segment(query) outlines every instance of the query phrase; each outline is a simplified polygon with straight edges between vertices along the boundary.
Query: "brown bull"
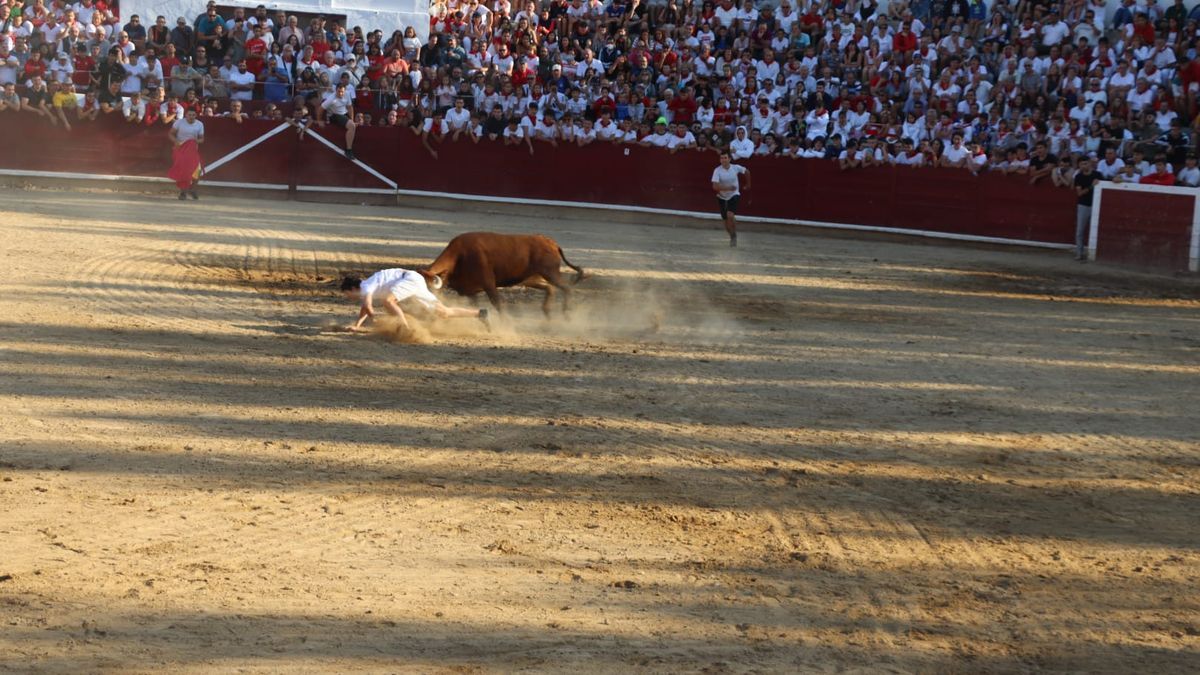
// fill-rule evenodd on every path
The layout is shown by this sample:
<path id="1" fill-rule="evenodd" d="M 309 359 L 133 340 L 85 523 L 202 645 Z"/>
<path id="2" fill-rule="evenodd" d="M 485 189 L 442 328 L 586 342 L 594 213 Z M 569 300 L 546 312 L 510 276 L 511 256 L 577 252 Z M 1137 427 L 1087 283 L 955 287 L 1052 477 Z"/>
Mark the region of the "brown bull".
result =
<path id="1" fill-rule="evenodd" d="M 428 268 L 422 272 L 432 288 L 439 289 L 444 285 L 463 295 L 473 296 L 484 291 L 498 311 L 502 309 L 502 302 L 497 290 L 501 287 L 524 286 L 545 290 L 543 310 L 549 316 L 555 289 L 562 291 L 564 315 L 568 308 L 570 288 L 563 280 L 559 264 L 565 264 L 577 272 L 573 284 L 585 278 L 585 271 L 567 261 L 560 246 L 551 238 L 541 235 L 512 235 L 482 232 L 473 232 L 456 236 Z"/>

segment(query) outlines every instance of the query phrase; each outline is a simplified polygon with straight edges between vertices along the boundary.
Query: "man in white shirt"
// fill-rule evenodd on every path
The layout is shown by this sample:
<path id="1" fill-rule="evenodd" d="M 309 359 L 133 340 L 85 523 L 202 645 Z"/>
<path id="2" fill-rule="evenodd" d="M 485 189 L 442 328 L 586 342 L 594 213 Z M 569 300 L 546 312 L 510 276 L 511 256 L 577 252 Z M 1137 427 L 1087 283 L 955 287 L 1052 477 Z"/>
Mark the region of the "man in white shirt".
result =
<path id="1" fill-rule="evenodd" d="M 966 161 L 970 155 L 970 151 L 963 143 L 963 137 L 961 133 L 955 133 L 952 137 L 951 145 L 947 146 L 944 151 L 941 161 L 942 166 L 953 168 L 966 168 Z"/>
<path id="2" fill-rule="evenodd" d="M 165 75 L 169 75 L 169 73 L 164 73 L 161 62 L 157 57 L 153 48 L 148 48 L 143 56 L 139 56 L 137 60 L 138 65 L 143 74 L 144 84 L 145 88 L 149 89 L 153 89 L 163 85 Z"/>
<path id="3" fill-rule="evenodd" d="M 465 107 L 464 99 L 460 97 L 455 99 L 453 108 L 447 111 L 445 115 L 445 120 L 455 139 L 462 133 L 466 131 L 470 122 L 470 113 Z"/>
<path id="4" fill-rule="evenodd" d="M 606 141 L 616 140 L 620 138 L 624 135 L 618 124 L 611 119 L 611 112 L 606 109 L 601 112 L 601 117 L 594 126 L 597 140 Z"/>
<path id="5" fill-rule="evenodd" d="M 907 166 L 921 166 L 924 162 L 924 154 L 914 149 L 913 143 L 910 139 L 906 138 L 900 141 L 901 150 L 892 159 L 893 164 Z"/>
<path id="6" fill-rule="evenodd" d="M 720 156 L 720 164 L 713 172 L 711 179 L 711 184 L 718 201 L 721 216 L 730 239 L 730 247 L 737 247 L 736 214 L 740 199 L 739 177 L 744 175 L 746 180 L 745 189 L 749 190 L 751 186 L 751 178 L 750 171 L 743 166 L 732 164 L 732 157 L 728 151 L 721 151 Z"/>
<path id="7" fill-rule="evenodd" d="M 227 79 L 228 79 L 231 93 L 230 97 L 234 100 L 249 101 L 253 99 L 254 87 L 256 83 L 256 79 L 254 74 L 248 71 L 247 67 L 247 63 L 245 59 L 240 59 L 236 65 L 236 69 L 229 72 Z"/>
<path id="8" fill-rule="evenodd" d="M 667 145 L 671 153 L 675 153 L 679 149 L 686 149 L 696 147 L 696 140 L 694 136 L 685 124 L 680 123 L 675 125 L 674 133 L 670 134 Z"/>
<path id="9" fill-rule="evenodd" d="M 400 268 L 380 270 L 364 280 L 356 276 L 344 276 L 341 285 L 341 291 L 348 301 L 361 304 L 357 320 L 347 326 L 347 331 L 360 332 L 367 320 L 375 318 L 374 300 L 381 299 L 387 312 L 396 317 L 405 331 L 412 330 L 401 304 L 406 303 L 410 311 L 429 313 L 440 319 L 453 318 L 477 318 L 487 324 L 488 309 L 448 308 L 429 289 L 425 277 L 418 272 Z"/>
<path id="10" fill-rule="evenodd" d="M 345 85 L 339 84 L 334 91 L 326 96 L 317 110 L 318 124 L 323 127 L 326 123 L 326 118 L 346 130 L 345 143 L 345 156 L 352 161 L 356 159 L 353 149 L 353 144 L 355 132 L 353 100 L 347 93 Z M 244 61 L 239 65 L 244 68 Z"/>
<path id="11" fill-rule="evenodd" d="M 1142 79 L 1137 81 L 1135 88 L 1127 93 L 1126 98 L 1126 102 L 1132 112 L 1140 115 L 1144 111 L 1151 110 L 1151 105 L 1154 99 L 1155 93 L 1146 80 Z"/>
<path id="12" fill-rule="evenodd" d="M 1185 161 L 1185 165 L 1176 175 L 1177 183 L 1181 186 L 1196 187 L 1200 186 L 1200 167 L 1197 166 L 1197 158 L 1194 156 L 1188 156 Z"/>
<path id="13" fill-rule="evenodd" d="M 667 130 L 667 121 L 665 117 L 659 117 L 655 123 L 654 132 L 648 135 L 641 141 L 641 145 L 660 147 L 667 147 L 671 136 Z"/>
<path id="14" fill-rule="evenodd" d="M 50 64 L 48 76 L 50 81 L 60 83 L 69 83 L 74 72 L 74 67 L 71 61 L 69 53 L 63 52 L 59 52 L 55 61 Z"/>
<path id="15" fill-rule="evenodd" d="M 120 90 L 122 94 L 131 95 L 136 92 L 140 92 L 143 88 L 142 78 L 145 74 L 145 67 L 135 63 L 124 64 L 125 77 L 121 82 Z"/>
<path id="16" fill-rule="evenodd" d="M 17 57 L 11 53 L 7 47 L 0 43 L 0 87 L 7 84 L 16 84 L 17 73 L 20 68 L 20 63 Z"/>
<path id="17" fill-rule="evenodd" d="M 1115 149 L 1110 147 L 1106 151 L 1104 159 L 1097 162 L 1096 166 L 1096 170 L 1104 180 L 1112 180 L 1125 165 L 1123 161 L 1117 155 Z"/>
<path id="18" fill-rule="evenodd" d="M 732 0 L 724 0 L 715 8 L 715 18 L 724 26 L 733 30 L 738 17 L 739 11 Z"/>
<path id="19" fill-rule="evenodd" d="M 1042 25 L 1042 43 L 1047 48 L 1059 45 L 1067 38 L 1071 35 L 1071 29 L 1066 23 L 1062 21 L 1057 10 L 1051 10 L 1048 20 Z"/>

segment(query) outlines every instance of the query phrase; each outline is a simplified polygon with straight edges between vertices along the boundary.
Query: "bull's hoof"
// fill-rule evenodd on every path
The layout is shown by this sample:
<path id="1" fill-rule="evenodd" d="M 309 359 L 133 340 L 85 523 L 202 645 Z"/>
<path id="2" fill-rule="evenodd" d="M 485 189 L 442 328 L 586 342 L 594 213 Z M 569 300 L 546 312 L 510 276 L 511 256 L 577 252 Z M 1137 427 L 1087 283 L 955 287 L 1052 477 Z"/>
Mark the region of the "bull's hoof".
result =
<path id="1" fill-rule="evenodd" d="M 489 310 L 485 308 L 481 308 L 478 313 L 478 317 L 485 327 L 490 332 L 492 328 L 491 323 L 489 317 Z"/>

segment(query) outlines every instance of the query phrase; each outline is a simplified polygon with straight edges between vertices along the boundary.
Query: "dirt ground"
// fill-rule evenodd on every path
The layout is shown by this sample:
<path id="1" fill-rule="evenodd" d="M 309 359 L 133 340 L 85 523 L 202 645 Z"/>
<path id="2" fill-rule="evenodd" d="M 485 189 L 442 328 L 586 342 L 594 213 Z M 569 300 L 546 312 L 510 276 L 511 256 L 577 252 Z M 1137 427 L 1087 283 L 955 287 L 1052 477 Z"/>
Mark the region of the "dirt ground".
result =
<path id="1" fill-rule="evenodd" d="M 0 670 L 78 672 L 811 672 L 1193 672 L 1200 660 L 1200 284 L 1073 263 L 1069 255 L 746 232 L 732 251 L 719 231 L 557 220 L 541 209 L 524 218 L 457 212 L 207 198 L 182 205 L 169 196 L 0 189 Z M 472 320 L 430 329 L 422 345 L 329 331 L 355 313 L 328 285 L 342 273 L 430 261 L 453 234 L 476 229 L 543 232 L 557 238 L 573 261 L 597 275 L 578 285 L 571 319 L 544 323 L 533 291 L 511 291 L 512 319 L 490 334 Z"/>

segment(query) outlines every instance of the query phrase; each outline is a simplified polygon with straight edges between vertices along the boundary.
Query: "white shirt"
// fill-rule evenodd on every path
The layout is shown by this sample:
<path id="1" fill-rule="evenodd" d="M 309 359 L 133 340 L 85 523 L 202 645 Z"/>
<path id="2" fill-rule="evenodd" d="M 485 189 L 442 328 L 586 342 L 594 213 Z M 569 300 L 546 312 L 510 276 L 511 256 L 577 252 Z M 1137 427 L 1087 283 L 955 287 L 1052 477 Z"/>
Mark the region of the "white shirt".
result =
<path id="1" fill-rule="evenodd" d="M 231 85 L 252 85 L 255 83 L 256 79 L 254 74 L 248 70 L 244 74 L 235 69 L 228 74 L 228 79 Z M 230 97 L 235 100 L 249 101 L 253 99 L 254 90 L 252 88 L 248 90 L 235 90 L 231 86 Z"/>
<path id="2" fill-rule="evenodd" d="M 322 102 L 322 108 L 327 112 L 332 114 L 347 115 L 353 103 L 348 93 L 341 98 L 338 98 L 335 91 L 326 95 Z"/>
<path id="3" fill-rule="evenodd" d="M 434 117 L 427 117 L 423 123 L 423 131 L 427 133 L 433 133 L 443 135 L 450 133 L 450 126 L 445 118 L 442 119 L 438 128 L 435 132 L 434 127 Z"/>
<path id="4" fill-rule="evenodd" d="M 727 200 L 740 194 L 739 176 L 748 171 L 744 166 L 734 164 L 730 164 L 728 169 L 720 165 L 713 171 L 711 182 L 719 185 L 722 189 L 717 194 L 719 199 Z"/>
<path id="5" fill-rule="evenodd" d="M 957 163 L 968 156 L 970 152 L 964 144 L 956 148 L 951 144 L 946 147 L 943 154 L 947 160 L 953 163 Z"/>
<path id="6" fill-rule="evenodd" d="M 678 147 L 695 145 L 696 141 L 694 135 L 688 130 L 682 138 L 676 134 L 671 135 L 667 142 L 667 147 L 672 149 Z"/>
<path id="7" fill-rule="evenodd" d="M 606 127 L 602 119 L 594 124 L 594 129 L 598 138 L 602 140 L 613 140 L 623 133 L 620 130 L 619 125 L 615 122 L 610 120 Z"/>
<path id="8" fill-rule="evenodd" d="M 11 54 L 0 62 L 0 86 L 10 83 L 15 83 L 19 62 L 15 55 Z"/>
<path id="9" fill-rule="evenodd" d="M 144 68 L 132 63 L 124 65 L 126 76 L 122 82 L 120 89 L 121 93 L 128 95 L 136 92 L 140 92 L 142 88 L 142 77 L 145 73 Z"/>
<path id="10" fill-rule="evenodd" d="M 1110 180 L 1125 166 L 1123 160 L 1117 157 L 1112 164 L 1107 163 L 1106 158 L 1097 162 L 1096 167 L 1097 172 L 1104 178 Z"/>
<path id="11" fill-rule="evenodd" d="M 1195 187 L 1200 186 L 1200 167 L 1191 168 L 1185 167 L 1176 174 L 1177 181 L 1182 185 Z"/>
<path id="12" fill-rule="evenodd" d="M 743 159 L 752 156 L 754 152 L 754 142 L 747 137 L 742 139 L 735 139 L 730 142 L 730 148 L 731 158 L 736 159 Z"/>
<path id="13" fill-rule="evenodd" d="M 204 134 L 204 124 L 198 119 L 190 124 L 186 119 L 182 118 L 174 121 L 173 128 L 176 133 L 176 138 L 178 142 L 182 143 L 189 140 L 203 138 Z"/>
<path id="14" fill-rule="evenodd" d="M 469 123 L 470 119 L 470 113 L 465 107 L 460 110 L 452 108 L 445 113 L 444 118 L 445 122 L 449 125 L 452 130 L 458 130 L 465 129 Z"/>
<path id="15" fill-rule="evenodd" d="M 382 294 L 391 293 L 399 302 L 414 296 L 427 302 L 438 303 L 436 297 L 429 291 L 424 277 L 416 272 L 400 268 L 393 268 L 379 271 L 362 282 L 360 286 L 360 292 L 364 298 L 368 296 L 375 298 Z"/>
<path id="16" fill-rule="evenodd" d="M 1071 30 L 1067 24 L 1060 20 L 1059 22 L 1052 24 L 1045 25 L 1042 30 L 1042 41 L 1045 46 L 1054 46 L 1060 44 L 1065 38 L 1071 34 Z"/>
<path id="17" fill-rule="evenodd" d="M 643 141 L 655 147 L 668 147 L 671 135 L 664 132 L 662 133 L 653 133 L 645 137 Z"/>

